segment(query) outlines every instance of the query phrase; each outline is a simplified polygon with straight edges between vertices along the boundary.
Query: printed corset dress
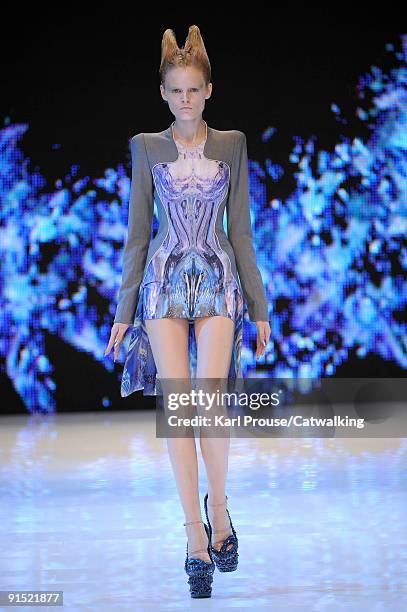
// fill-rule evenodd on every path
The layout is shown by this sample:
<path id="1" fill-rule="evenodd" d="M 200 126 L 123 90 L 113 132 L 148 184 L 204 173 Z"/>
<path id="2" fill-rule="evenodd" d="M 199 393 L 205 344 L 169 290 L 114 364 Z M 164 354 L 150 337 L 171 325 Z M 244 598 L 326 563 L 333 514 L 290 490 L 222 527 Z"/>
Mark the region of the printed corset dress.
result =
<path id="1" fill-rule="evenodd" d="M 143 389 L 143 395 L 161 395 L 162 391 L 145 324 L 145 319 L 170 318 L 184 318 L 189 320 L 188 347 L 191 379 L 195 379 L 197 362 L 197 349 L 193 318 L 220 315 L 228 317 L 235 322 L 233 347 L 227 386 L 229 392 L 238 391 L 242 385 L 241 357 L 243 322 L 243 299 L 240 284 L 232 273 L 231 264 L 228 254 L 222 249 L 215 231 L 215 222 L 219 206 L 226 196 L 229 183 L 229 166 L 222 161 L 205 158 L 203 152 L 206 139 L 194 147 L 185 146 L 174 138 L 178 151 L 178 158 L 175 162 L 159 163 L 152 168 L 154 184 L 164 206 L 168 221 L 168 229 L 165 239 L 146 266 L 140 288 L 135 316 L 122 375 L 121 396 L 125 397 L 137 390 Z"/>

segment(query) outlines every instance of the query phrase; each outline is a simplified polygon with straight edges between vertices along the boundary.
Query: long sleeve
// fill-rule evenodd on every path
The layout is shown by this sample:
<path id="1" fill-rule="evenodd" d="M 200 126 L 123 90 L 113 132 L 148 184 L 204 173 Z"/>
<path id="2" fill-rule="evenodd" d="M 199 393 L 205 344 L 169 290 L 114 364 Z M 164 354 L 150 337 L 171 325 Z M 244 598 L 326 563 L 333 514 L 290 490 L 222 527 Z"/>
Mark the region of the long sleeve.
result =
<path id="1" fill-rule="evenodd" d="M 154 209 L 152 176 L 147 156 L 144 135 L 140 133 L 133 137 L 130 142 L 132 162 L 132 174 L 128 215 L 128 229 L 127 238 L 124 250 L 123 260 L 122 279 L 118 297 L 118 302 L 114 322 L 132 324 L 134 319 L 137 305 L 139 289 L 143 274 L 151 235 L 151 228 Z"/>
<path id="2" fill-rule="evenodd" d="M 251 227 L 249 203 L 248 163 L 247 146 L 247 140 L 244 133 L 236 130 L 236 135 L 230 181 L 230 192 L 227 205 L 227 227 L 229 240 L 234 250 L 237 268 L 249 315 L 250 321 L 269 321 L 268 306 L 265 291 L 260 272 L 257 266 L 256 257 L 253 244 L 253 236 Z"/>

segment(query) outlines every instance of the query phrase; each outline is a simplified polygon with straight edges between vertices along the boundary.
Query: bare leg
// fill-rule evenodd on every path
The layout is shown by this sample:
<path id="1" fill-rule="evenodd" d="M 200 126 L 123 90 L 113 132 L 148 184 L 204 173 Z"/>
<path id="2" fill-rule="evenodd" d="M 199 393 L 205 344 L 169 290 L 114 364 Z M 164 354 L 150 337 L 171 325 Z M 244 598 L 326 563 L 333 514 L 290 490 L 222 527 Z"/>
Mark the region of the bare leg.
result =
<path id="1" fill-rule="evenodd" d="M 164 319 L 146 319 L 145 323 L 159 379 L 178 379 L 170 383 L 171 391 L 190 391 L 190 386 L 187 390 L 180 388 L 185 380 L 190 378 L 189 369 L 188 340 L 188 321 L 184 319 L 162 318 Z M 195 436 L 190 437 L 167 437 L 167 446 L 178 490 L 185 516 L 185 522 L 202 520 L 200 507 L 198 483 L 198 462 L 195 441 Z M 192 555 L 189 553 L 198 550 L 207 550 L 208 540 L 203 523 L 196 523 L 185 526 L 188 542 L 188 549 L 189 557 L 199 558 L 210 563 L 210 558 L 207 552 L 199 552 Z M 163 392 L 165 396 L 165 386 L 163 382 Z"/>
<path id="2" fill-rule="evenodd" d="M 220 380 L 226 381 L 229 371 L 234 339 L 234 321 L 227 317 L 218 316 L 195 319 L 195 328 L 198 352 L 197 359 L 197 378 L 205 379 L 204 385 L 211 391 L 211 379 L 213 379 L 212 392 L 216 391 L 216 387 L 222 390 L 219 384 Z M 213 531 L 217 532 L 212 538 L 212 546 L 219 551 L 225 538 L 232 533 L 228 516 L 226 512 L 225 490 L 228 468 L 228 457 L 230 446 L 230 437 L 216 437 L 209 432 L 206 436 L 201 433 L 200 440 L 201 451 L 205 463 L 208 480 L 208 513 Z M 220 504 L 214 507 L 209 504 Z M 231 544 L 228 549 L 234 546 Z"/>

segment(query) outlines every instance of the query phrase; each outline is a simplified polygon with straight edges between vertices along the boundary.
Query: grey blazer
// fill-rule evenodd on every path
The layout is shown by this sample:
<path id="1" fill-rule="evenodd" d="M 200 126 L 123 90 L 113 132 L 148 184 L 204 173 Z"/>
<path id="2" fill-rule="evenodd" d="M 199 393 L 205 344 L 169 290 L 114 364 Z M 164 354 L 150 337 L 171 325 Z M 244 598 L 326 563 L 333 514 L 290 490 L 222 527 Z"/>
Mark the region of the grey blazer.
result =
<path id="1" fill-rule="evenodd" d="M 178 150 L 170 127 L 158 133 L 140 133 L 133 136 L 130 142 L 132 161 L 132 175 L 128 217 L 128 233 L 124 250 L 122 278 L 114 322 L 133 324 L 137 306 L 139 292 L 145 272 L 151 259 L 164 240 L 167 233 L 168 224 L 165 210 L 154 184 L 154 165 L 163 163 L 176 161 L 178 157 Z M 238 272 L 250 320 L 255 321 L 269 321 L 268 306 L 260 272 L 257 266 L 250 220 L 247 143 L 245 134 L 237 130 L 222 131 L 207 126 L 207 139 L 204 146 L 204 154 L 207 158 L 221 160 L 230 166 L 230 182 L 227 195 L 219 207 L 215 225 L 215 231 L 221 246 L 229 256 L 236 281 Z M 157 205 L 159 228 L 153 240 L 151 241 L 154 200 Z M 224 231 L 223 222 L 225 206 L 227 213 L 227 236 Z"/>

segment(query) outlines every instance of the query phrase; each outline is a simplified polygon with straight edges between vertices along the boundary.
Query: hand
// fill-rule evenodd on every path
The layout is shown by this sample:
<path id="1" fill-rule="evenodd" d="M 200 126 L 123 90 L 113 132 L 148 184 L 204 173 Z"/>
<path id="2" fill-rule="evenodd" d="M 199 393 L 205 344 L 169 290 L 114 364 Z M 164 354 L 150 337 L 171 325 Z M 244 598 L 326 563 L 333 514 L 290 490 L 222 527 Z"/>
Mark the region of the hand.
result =
<path id="1" fill-rule="evenodd" d="M 271 332 L 270 326 L 268 321 L 256 321 L 257 331 L 257 340 L 256 359 L 257 359 L 264 355 L 267 343 L 268 343 L 270 338 Z"/>
<path id="2" fill-rule="evenodd" d="M 108 345 L 105 351 L 104 356 L 108 355 L 114 346 L 114 362 L 118 359 L 119 352 L 121 344 L 124 338 L 125 334 L 127 330 L 130 325 L 123 323 L 114 323 L 112 327 L 111 333 Z"/>

